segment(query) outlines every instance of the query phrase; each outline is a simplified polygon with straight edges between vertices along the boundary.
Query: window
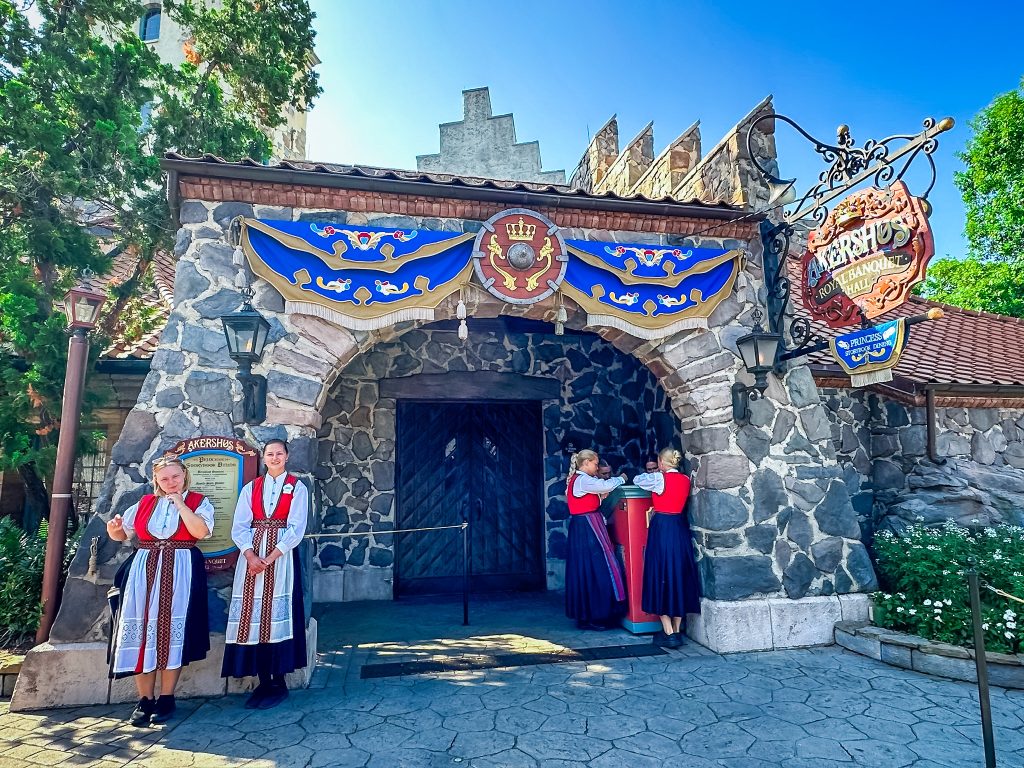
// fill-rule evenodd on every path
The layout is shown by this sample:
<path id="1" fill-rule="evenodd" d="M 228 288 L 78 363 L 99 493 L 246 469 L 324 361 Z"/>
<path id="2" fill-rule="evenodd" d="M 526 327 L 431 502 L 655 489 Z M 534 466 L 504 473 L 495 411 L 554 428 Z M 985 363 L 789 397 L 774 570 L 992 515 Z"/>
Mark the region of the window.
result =
<path id="1" fill-rule="evenodd" d="M 160 35 L 161 11 L 160 6 L 150 6 L 145 11 L 140 21 L 140 28 L 139 33 L 142 40 L 148 42 L 158 40 Z"/>
<path id="2" fill-rule="evenodd" d="M 85 525 L 95 510 L 94 505 L 104 478 L 109 460 L 109 455 L 106 438 L 102 438 L 99 444 L 97 453 L 79 456 L 76 464 L 72 491 L 74 507 L 80 525 Z"/>

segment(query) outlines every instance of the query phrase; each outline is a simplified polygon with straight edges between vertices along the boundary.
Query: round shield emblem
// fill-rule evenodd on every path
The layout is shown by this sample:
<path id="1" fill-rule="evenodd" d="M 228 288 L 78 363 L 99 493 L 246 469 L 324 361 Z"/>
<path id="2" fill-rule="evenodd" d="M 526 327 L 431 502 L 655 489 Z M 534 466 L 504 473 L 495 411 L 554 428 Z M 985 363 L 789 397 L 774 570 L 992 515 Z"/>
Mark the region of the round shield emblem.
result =
<path id="1" fill-rule="evenodd" d="M 483 286 L 494 296 L 504 301 L 517 304 L 531 304 L 550 296 L 557 290 L 564 276 L 567 264 L 567 253 L 564 241 L 558 229 L 551 221 L 537 213 L 526 209 L 510 209 L 497 214 L 484 223 L 475 240 L 473 256 L 476 276 Z"/>

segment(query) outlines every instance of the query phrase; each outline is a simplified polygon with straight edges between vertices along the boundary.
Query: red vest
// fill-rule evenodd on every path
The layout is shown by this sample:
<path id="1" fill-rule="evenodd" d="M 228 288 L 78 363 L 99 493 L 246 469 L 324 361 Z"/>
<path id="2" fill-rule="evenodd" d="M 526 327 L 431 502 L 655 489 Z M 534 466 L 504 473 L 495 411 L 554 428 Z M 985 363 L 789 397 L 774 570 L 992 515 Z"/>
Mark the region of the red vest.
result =
<path id="1" fill-rule="evenodd" d="M 601 501 L 598 495 L 593 493 L 587 493 L 581 498 L 577 498 L 573 493 L 573 489 L 575 482 L 578 478 L 580 474 L 574 473 L 568 480 L 566 496 L 570 515 L 575 515 L 584 514 L 596 511 L 599 509 Z"/>
<path id="2" fill-rule="evenodd" d="M 158 497 L 149 493 L 140 500 L 134 523 L 134 528 L 136 535 L 140 541 L 153 541 L 158 540 L 148 530 L 148 524 L 151 516 L 156 507 Z M 197 539 L 188 531 L 179 517 L 178 527 L 170 539 L 176 541 L 188 541 L 196 544 Z M 206 497 L 198 493 L 188 491 L 184 496 L 184 502 L 191 511 L 195 512 Z"/>
<path id="3" fill-rule="evenodd" d="M 680 514 L 684 509 L 690 490 L 690 481 L 688 477 L 678 472 L 663 472 L 664 486 L 662 494 L 652 493 L 652 500 L 655 511 L 666 514 Z"/>
<path id="4" fill-rule="evenodd" d="M 268 519 L 265 515 L 263 496 L 263 488 L 266 475 L 262 475 L 253 480 L 252 499 L 252 515 L 254 521 Z M 269 519 L 287 520 L 293 496 L 293 493 L 287 493 L 283 490 Z M 286 474 L 283 486 L 292 485 L 293 491 L 298 481 L 292 474 Z"/>

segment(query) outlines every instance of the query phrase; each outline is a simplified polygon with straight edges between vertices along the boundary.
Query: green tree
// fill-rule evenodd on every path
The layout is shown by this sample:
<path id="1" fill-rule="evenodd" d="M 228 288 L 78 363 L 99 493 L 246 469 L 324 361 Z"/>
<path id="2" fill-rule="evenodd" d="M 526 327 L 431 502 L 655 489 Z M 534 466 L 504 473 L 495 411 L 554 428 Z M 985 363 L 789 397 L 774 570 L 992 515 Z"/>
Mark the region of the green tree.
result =
<path id="1" fill-rule="evenodd" d="M 925 282 L 921 286 L 921 294 L 928 298 L 972 310 L 992 312 L 1024 318 L 1024 260 L 1017 262 L 984 261 L 972 255 L 963 260 L 943 259 L 930 264 Z"/>
<path id="2" fill-rule="evenodd" d="M 955 180 L 961 191 L 967 210 L 967 233 L 970 253 L 980 259 L 1014 262 L 1024 259 L 1024 78 L 1016 90 L 1000 95 L 971 122 L 973 134 L 960 158 L 966 166 L 965 171 L 956 173 Z"/>
<path id="3" fill-rule="evenodd" d="M 169 247 L 174 230 L 163 192 L 159 158 L 165 151 L 267 160 L 271 147 L 265 131 L 281 123 L 284 106 L 306 107 L 321 91 L 309 66 L 315 35 L 307 0 L 225 0 L 213 9 L 199 0 L 165 0 L 164 14 L 195 33 L 186 46 L 187 62 L 177 67 L 163 64 L 137 34 L 141 4 L 135 0 L 0 0 L 0 470 L 18 469 L 29 491 L 27 525 L 33 525 L 48 507 L 44 482 L 54 461 L 67 347 L 63 316 L 54 307 L 81 269 L 102 273 L 110 267 L 110 249 L 129 249 L 139 257 L 136 273 L 115 294 L 102 328 L 109 332 L 128 317 L 138 324 L 139 313 L 130 311 L 133 294 L 145 280 L 156 250 Z M 104 249 L 86 227 L 100 217 L 111 223 Z M 25 13 L 32 4 L 42 20 L 33 27 Z M 156 105 L 145 125 L 142 116 L 144 105 Z M 80 449 L 87 449 L 91 435 L 84 433 Z"/>

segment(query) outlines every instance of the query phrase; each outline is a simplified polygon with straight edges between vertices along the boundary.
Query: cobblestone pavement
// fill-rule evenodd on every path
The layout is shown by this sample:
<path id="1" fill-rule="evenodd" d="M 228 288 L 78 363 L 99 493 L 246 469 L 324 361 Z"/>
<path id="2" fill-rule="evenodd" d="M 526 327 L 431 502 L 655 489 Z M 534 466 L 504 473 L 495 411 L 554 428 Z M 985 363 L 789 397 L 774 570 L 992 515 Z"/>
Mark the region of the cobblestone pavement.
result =
<path id="1" fill-rule="evenodd" d="M 975 687 L 898 669 L 835 647 L 720 656 L 693 644 L 661 656 L 552 664 L 362 680 L 359 664 L 438 657 L 488 647 L 518 650 L 550 647 L 563 632 L 578 647 L 643 641 L 624 632 L 576 633 L 551 619 L 557 631 L 520 636 L 507 631 L 483 637 L 453 628 L 439 640 L 420 625 L 420 636 L 402 644 L 369 642 L 324 656 L 311 689 L 294 693 L 282 707 L 264 713 L 245 710 L 242 696 L 179 703 L 179 715 L 164 728 L 136 729 L 123 723 L 131 704 L 34 713 L 11 713 L 0 707 L 0 767 L 42 765 L 171 767 L 240 766 L 271 768 L 290 766 L 526 766 L 547 767 L 680 765 L 686 768 L 964 768 L 984 765 Z M 1024 692 L 993 688 L 992 699 L 1000 768 L 1024 768 Z"/>

